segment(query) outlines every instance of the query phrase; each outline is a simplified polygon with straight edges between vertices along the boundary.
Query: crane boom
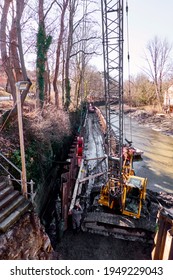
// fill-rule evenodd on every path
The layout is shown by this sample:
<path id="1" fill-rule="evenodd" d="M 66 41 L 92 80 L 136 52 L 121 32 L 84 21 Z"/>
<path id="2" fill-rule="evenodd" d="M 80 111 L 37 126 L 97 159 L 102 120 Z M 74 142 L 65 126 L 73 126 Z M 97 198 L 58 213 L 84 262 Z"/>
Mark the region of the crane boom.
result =
<path id="1" fill-rule="evenodd" d="M 147 180 L 146 178 L 134 176 L 135 172 L 133 168 L 133 155 L 134 151 L 130 147 L 125 147 L 123 140 L 123 85 L 123 16 L 124 12 L 123 8 L 124 0 L 102 0 L 102 28 L 103 48 L 104 70 L 105 101 L 106 105 L 106 134 L 108 162 L 108 179 L 107 184 L 102 187 L 101 193 L 98 202 L 101 205 L 107 206 L 111 209 L 115 209 L 119 208 L 122 214 L 134 216 L 139 219 L 141 211 L 143 199 L 145 201 Z M 116 109 L 117 113 L 112 114 L 112 105 L 116 105 L 118 105 L 118 110 Z M 131 199 L 133 196 L 133 202 Z"/>
<path id="2" fill-rule="evenodd" d="M 102 29 L 103 49 L 104 71 L 104 82 L 105 94 L 106 114 L 107 130 L 106 139 L 108 146 L 108 156 L 112 156 L 112 152 L 114 148 L 111 139 L 112 123 L 114 123 L 114 131 L 116 136 L 117 142 L 116 149 L 116 153 L 119 160 L 119 170 L 122 170 L 122 166 L 123 162 L 122 158 L 123 138 L 123 0 L 101 0 L 102 12 Z M 118 115 L 116 115 L 116 121 L 111 113 L 112 105 L 116 104 L 118 105 Z M 109 170 L 109 164 L 108 167 Z"/>

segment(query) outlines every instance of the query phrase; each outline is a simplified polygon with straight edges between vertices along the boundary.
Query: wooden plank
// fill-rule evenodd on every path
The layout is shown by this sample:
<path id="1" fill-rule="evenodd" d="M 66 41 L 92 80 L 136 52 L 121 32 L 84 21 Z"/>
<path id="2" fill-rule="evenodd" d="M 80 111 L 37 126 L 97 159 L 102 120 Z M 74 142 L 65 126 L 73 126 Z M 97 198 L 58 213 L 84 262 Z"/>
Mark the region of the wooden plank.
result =
<path id="1" fill-rule="evenodd" d="M 165 244 L 164 248 L 163 257 L 162 259 L 164 260 L 168 260 L 172 259 L 172 256 L 170 256 L 173 246 L 173 237 L 171 233 L 171 230 L 168 230 L 166 236 Z"/>
<path id="2" fill-rule="evenodd" d="M 70 212 L 73 208 L 75 204 L 76 200 L 76 198 L 79 193 L 80 178 L 82 179 L 84 175 L 83 169 L 84 167 L 84 161 L 82 158 L 81 164 L 78 175 L 78 179 L 77 177 L 76 181 L 72 197 L 70 206 L 69 211 Z"/>
<path id="3" fill-rule="evenodd" d="M 98 160 L 102 160 L 106 159 L 106 156 L 102 157 L 97 157 L 93 158 L 85 159 L 85 161 Z"/>
<path id="4" fill-rule="evenodd" d="M 92 175 L 86 177 L 80 180 L 79 179 L 79 183 L 81 183 L 85 182 L 90 179 L 92 179 L 100 176 L 106 173 L 104 172 L 100 172 L 102 173 L 99 173 Z"/>

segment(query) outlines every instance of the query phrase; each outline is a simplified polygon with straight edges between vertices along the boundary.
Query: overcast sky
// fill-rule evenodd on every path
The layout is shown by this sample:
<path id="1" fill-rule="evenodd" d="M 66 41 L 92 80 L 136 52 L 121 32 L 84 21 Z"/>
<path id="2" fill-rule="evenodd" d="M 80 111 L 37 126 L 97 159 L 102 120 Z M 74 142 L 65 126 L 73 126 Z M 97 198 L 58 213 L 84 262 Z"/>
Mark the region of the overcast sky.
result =
<path id="1" fill-rule="evenodd" d="M 166 39 L 172 46 L 173 42 L 173 0 L 128 0 L 129 11 L 128 16 L 129 26 L 130 48 L 130 64 L 131 74 L 135 75 L 139 72 L 141 72 L 141 68 L 145 62 L 143 58 L 147 43 L 151 40 L 156 36 L 162 39 Z M 124 64 L 126 65 L 127 56 L 125 52 Z M 124 44 L 124 49 L 126 53 L 126 44 Z M 124 15 L 124 19 L 126 23 L 126 20 L 126 15 Z M 126 40 L 126 34 L 123 39 Z M 124 27 L 126 30 L 126 25 L 125 23 Z M 126 76 L 126 70 L 125 73 Z"/>
<path id="2" fill-rule="evenodd" d="M 147 43 L 151 40 L 156 36 L 161 39 L 165 39 L 166 38 L 169 43 L 173 45 L 173 0 L 128 0 L 129 12 L 128 11 L 129 33 L 129 38 L 130 60 L 130 74 L 133 76 L 138 74 L 142 72 L 141 68 L 145 65 L 144 54 L 146 47 Z M 125 80 L 128 76 L 127 65 L 127 38 L 126 34 L 127 28 L 127 21 L 126 12 L 124 12 L 124 76 Z M 102 67 L 101 58 L 97 58 L 95 64 L 101 71 Z M 124 0 L 124 10 L 126 5 L 126 0 Z"/>

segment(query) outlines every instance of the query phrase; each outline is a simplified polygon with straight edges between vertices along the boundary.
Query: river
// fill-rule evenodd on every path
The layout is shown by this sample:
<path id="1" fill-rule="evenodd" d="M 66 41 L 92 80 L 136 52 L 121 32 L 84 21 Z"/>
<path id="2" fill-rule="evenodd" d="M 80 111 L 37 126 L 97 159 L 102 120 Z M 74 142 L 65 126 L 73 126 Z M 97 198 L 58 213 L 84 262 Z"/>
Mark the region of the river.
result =
<path id="1" fill-rule="evenodd" d="M 11 96 L 0 96 L 0 101 L 12 100 Z"/>
<path id="2" fill-rule="evenodd" d="M 130 141 L 132 136 L 133 145 L 143 151 L 144 153 L 142 157 L 144 159 L 141 161 L 135 162 L 134 165 L 135 172 L 137 176 L 146 177 L 148 178 L 148 188 L 158 192 L 163 191 L 170 192 L 168 193 L 173 193 L 173 137 L 164 135 L 160 132 L 139 124 L 133 119 L 131 120 L 125 116 L 124 125 L 124 136 Z M 132 125 L 130 127 L 130 121 Z"/>

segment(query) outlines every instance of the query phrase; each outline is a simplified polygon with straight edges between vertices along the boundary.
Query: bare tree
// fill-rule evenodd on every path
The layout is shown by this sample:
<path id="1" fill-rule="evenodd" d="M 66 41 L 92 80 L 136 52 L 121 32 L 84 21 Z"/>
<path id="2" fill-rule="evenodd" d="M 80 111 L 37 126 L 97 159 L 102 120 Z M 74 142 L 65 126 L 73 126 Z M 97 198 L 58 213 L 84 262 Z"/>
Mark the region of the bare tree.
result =
<path id="1" fill-rule="evenodd" d="M 61 49 L 63 41 L 64 27 L 64 20 L 66 11 L 69 1 L 70 0 L 63 0 L 63 2 L 61 6 L 59 3 L 59 6 L 61 10 L 60 27 L 60 31 L 58 39 L 56 54 L 56 58 L 55 71 L 54 75 L 53 84 L 55 95 L 55 104 L 58 108 L 59 106 L 59 94 L 57 84 L 57 80 L 59 73 L 60 59 Z"/>
<path id="2" fill-rule="evenodd" d="M 96 4 L 92 1 L 87 0 L 80 2 L 76 0 L 70 0 L 69 5 L 69 27 L 67 45 L 66 59 L 65 68 L 65 95 L 66 99 L 65 103 L 65 107 L 68 108 L 70 104 L 70 97 L 71 99 L 70 92 L 71 88 L 70 79 L 70 64 L 75 63 L 76 67 L 76 72 L 75 76 L 76 83 L 75 87 L 77 107 L 80 102 L 84 100 L 85 90 L 85 86 L 86 82 L 84 78 L 85 76 L 85 69 L 88 63 L 92 56 L 96 54 L 96 50 L 98 46 L 98 39 L 100 38 L 94 28 L 98 24 L 93 19 L 93 14 L 98 10 L 93 6 L 89 4 Z M 80 17 L 77 15 L 80 10 Z"/>
<path id="3" fill-rule="evenodd" d="M 129 85 L 129 81 L 125 81 L 124 84 L 124 99 L 125 103 L 129 105 L 129 107 L 133 106 L 137 106 L 152 105 L 157 101 L 155 92 L 155 88 L 153 82 L 148 77 L 146 74 L 140 74 L 135 77 L 131 77 Z"/>
<path id="4" fill-rule="evenodd" d="M 1 25 L 0 33 L 1 43 L 1 55 L 3 68 L 7 75 L 9 84 L 10 86 L 10 91 L 13 97 L 14 103 L 16 99 L 16 98 L 15 77 L 12 68 L 11 62 L 9 54 L 7 47 L 7 33 L 6 35 L 7 29 L 7 19 L 10 6 L 10 5 L 12 2 L 12 0 L 5 0 L 4 3 L 3 10 L 2 8 Z"/>
<path id="5" fill-rule="evenodd" d="M 34 1 L 27 1 L 27 5 L 25 8 L 26 1 L 22 0 L 4 0 L 4 6 L 2 9 L 1 26 L 3 26 L 0 32 L 3 39 L 1 46 L 1 50 L 4 68 L 8 74 L 12 94 L 15 102 L 16 95 L 15 82 L 21 80 L 26 80 L 27 76 L 24 57 L 31 61 L 33 58 L 33 66 L 36 61 L 37 87 L 36 91 L 37 99 L 37 105 L 41 106 L 50 99 L 50 81 L 53 85 L 55 96 L 55 103 L 58 108 L 59 100 L 58 84 L 62 84 L 62 102 L 68 110 L 71 97 L 76 85 L 76 98 L 80 105 L 82 93 L 84 94 L 87 82 L 85 79 L 85 69 L 90 59 L 95 52 L 98 41 L 98 37 L 95 31 L 95 24 L 93 17 L 95 1 L 89 0 L 63 0 L 59 1 L 55 0 L 50 1 L 46 0 L 37 0 L 39 8 L 34 6 Z M 49 12 L 55 3 L 60 9 L 60 14 L 55 12 L 50 16 Z M 50 43 L 50 36 L 46 35 L 50 33 L 53 37 L 53 43 L 49 52 L 48 48 Z M 53 68 L 49 67 L 52 57 L 55 60 L 52 62 Z M 24 94 L 22 92 L 22 99 L 23 101 L 29 88 Z M 58 81 L 59 77 L 62 77 L 62 81 Z M 57 29 L 58 20 L 60 23 Z M 28 56 L 29 52 L 33 55 Z M 50 79 L 49 72 L 52 74 Z M 55 41 L 57 45 L 55 50 Z M 37 51 L 34 49 L 37 45 Z M 31 18 L 33 20 L 31 26 Z"/>
<path id="6" fill-rule="evenodd" d="M 64 82 L 65 80 L 65 87 L 64 85 L 65 91 L 65 107 L 68 108 L 70 104 L 70 89 L 71 89 L 69 76 L 70 62 L 70 57 L 72 49 L 73 40 L 74 24 L 74 18 L 76 10 L 78 5 L 78 1 L 74 0 L 69 0 L 69 26 L 67 44 L 66 58 L 65 69 L 65 77 Z"/>
<path id="7" fill-rule="evenodd" d="M 18 49 L 20 60 L 21 67 L 22 71 L 23 78 L 26 82 L 27 78 L 28 80 L 25 64 L 23 50 L 22 38 L 21 29 L 21 18 L 23 13 L 24 7 L 24 0 L 16 0 L 16 21 L 17 35 L 18 45 Z M 25 95 L 24 100 L 25 98 L 27 93 L 25 93 Z"/>
<path id="8" fill-rule="evenodd" d="M 96 67 L 92 66 L 87 66 L 85 70 L 85 82 L 84 86 L 85 90 L 85 97 L 94 102 L 95 101 L 103 101 L 105 97 L 104 94 L 104 87 L 103 89 L 104 83 L 103 78 L 103 74 L 96 69 Z"/>
<path id="9" fill-rule="evenodd" d="M 16 79 L 17 81 L 21 81 L 23 79 L 22 72 L 21 68 L 19 55 L 18 48 L 18 42 L 17 17 L 14 12 L 14 6 L 13 6 L 12 11 L 12 22 L 11 29 L 9 33 L 10 44 L 9 47 L 11 62 L 13 68 L 15 73 Z M 12 4 L 12 5 L 14 5 L 13 1 Z M 14 99 L 15 101 L 15 98 Z"/>
<path id="10" fill-rule="evenodd" d="M 160 39 L 156 36 L 153 40 L 149 41 L 147 47 L 147 53 L 145 54 L 145 58 L 147 62 L 148 66 L 149 67 L 144 69 L 145 72 L 150 78 L 154 84 L 155 88 L 155 92 L 158 104 L 161 110 L 162 106 L 162 97 L 163 99 L 162 93 L 163 81 L 166 77 L 170 71 L 171 67 L 170 66 L 170 57 L 171 47 L 166 39 L 162 40 Z"/>
<path id="11" fill-rule="evenodd" d="M 9 0 L 5 0 L 1 19 L 1 28 L 0 32 L 1 42 L 1 53 L 3 65 L 9 81 L 11 94 L 12 94 L 14 102 L 14 107 L 10 112 L 6 112 L 3 116 L 3 121 L 8 119 L 9 122 L 11 118 L 16 117 L 17 113 L 17 105 L 15 104 L 16 98 L 16 89 L 15 84 L 21 77 L 24 80 L 29 82 L 26 90 L 23 91 L 21 95 L 21 103 L 23 107 L 24 101 L 31 85 L 31 83 L 27 76 L 24 60 L 21 31 L 21 19 L 24 8 L 24 0 L 16 0 L 16 15 L 14 15 L 14 7 L 12 4 L 12 13 L 13 15 L 10 35 L 9 37 L 12 41 L 7 42 L 7 19 L 9 15 L 9 11 L 10 5 L 13 2 Z M 10 51 L 6 50 L 8 45 Z"/>

